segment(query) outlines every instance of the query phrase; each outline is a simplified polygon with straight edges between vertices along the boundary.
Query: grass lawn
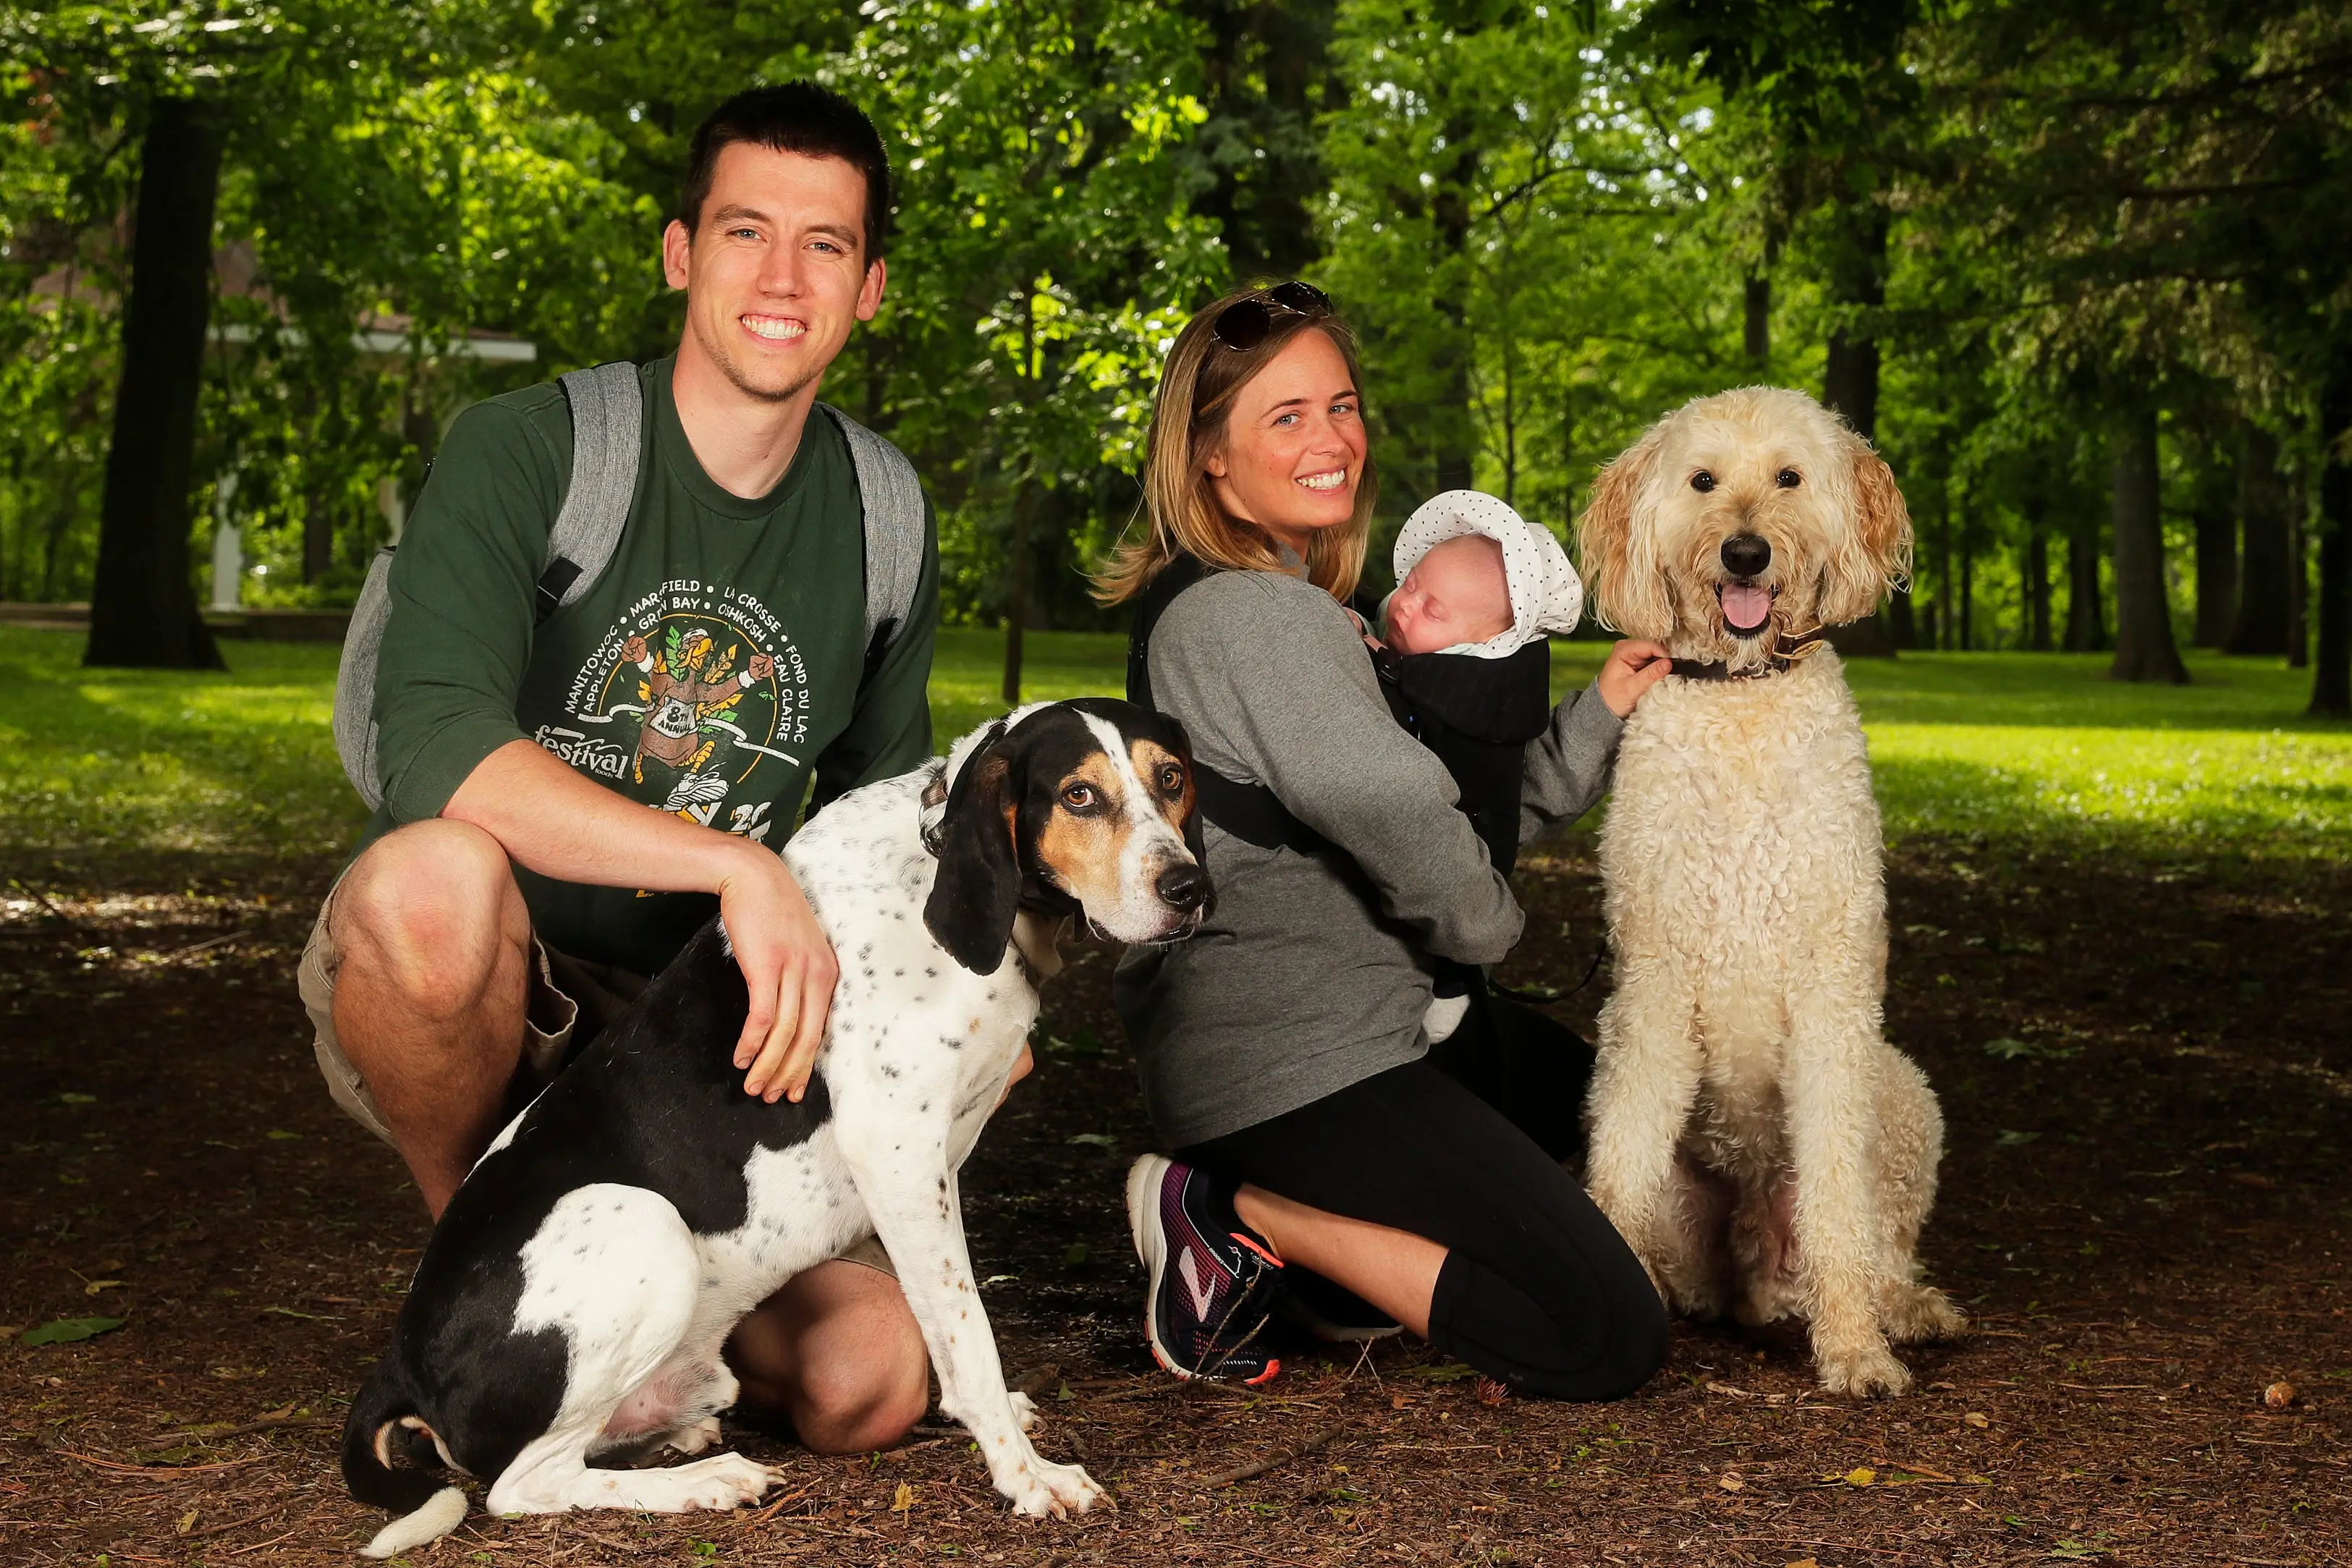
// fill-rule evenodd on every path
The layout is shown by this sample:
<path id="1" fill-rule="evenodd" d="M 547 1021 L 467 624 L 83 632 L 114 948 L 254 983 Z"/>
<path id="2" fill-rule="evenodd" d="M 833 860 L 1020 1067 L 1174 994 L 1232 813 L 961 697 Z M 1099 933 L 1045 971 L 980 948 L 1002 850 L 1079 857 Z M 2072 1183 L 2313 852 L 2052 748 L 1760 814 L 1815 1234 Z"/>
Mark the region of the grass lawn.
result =
<path id="1" fill-rule="evenodd" d="M 2352 727 L 2304 718 L 2308 676 L 2266 661 L 2190 655 L 2196 684 L 2181 689 L 2110 684 L 2104 656 L 1915 653 L 1849 666 L 1869 730 L 1889 837 L 1958 836 L 2174 857 L 2215 853 L 2272 859 L 2352 859 Z M 21 849 L 121 848 L 289 853 L 333 852 L 350 842 L 363 817 L 339 769 L 328 728 L 336 649 L 321 644 L 226 642 L 226 674 L 81 670 L 79 633 L 0 630 L 0 843 Z M 1000 709 L 1001 632 L 954 628 L 943 632 L 931 692 L 937 733 L 952 737 Z M 1114 636 L 1044 632 L 1030 637 L 1024 695 L 1035 699 L 1117 691 L 1123 685 L 1123 643 Z M 1569 643 L 1554 658 L 1559 687 L 1591 679 L 1603 646 Z"/>

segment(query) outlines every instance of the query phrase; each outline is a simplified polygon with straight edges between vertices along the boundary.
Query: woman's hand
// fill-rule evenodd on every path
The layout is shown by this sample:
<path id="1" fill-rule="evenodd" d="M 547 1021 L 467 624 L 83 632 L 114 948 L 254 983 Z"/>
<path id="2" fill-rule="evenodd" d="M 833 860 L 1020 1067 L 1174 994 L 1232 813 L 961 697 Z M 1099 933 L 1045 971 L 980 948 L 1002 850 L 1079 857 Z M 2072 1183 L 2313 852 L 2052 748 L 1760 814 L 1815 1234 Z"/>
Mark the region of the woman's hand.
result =
<path id="1" fill-rule="evenodd" d="M 1672 671 L 1669 651 L 1658 642 L 1636 639 L 1618 642 L 1613 647 L 1597 679 L 1598 691 L 1605 704 L 1621 719 L 1630 716 L 1644 694 Z"/>

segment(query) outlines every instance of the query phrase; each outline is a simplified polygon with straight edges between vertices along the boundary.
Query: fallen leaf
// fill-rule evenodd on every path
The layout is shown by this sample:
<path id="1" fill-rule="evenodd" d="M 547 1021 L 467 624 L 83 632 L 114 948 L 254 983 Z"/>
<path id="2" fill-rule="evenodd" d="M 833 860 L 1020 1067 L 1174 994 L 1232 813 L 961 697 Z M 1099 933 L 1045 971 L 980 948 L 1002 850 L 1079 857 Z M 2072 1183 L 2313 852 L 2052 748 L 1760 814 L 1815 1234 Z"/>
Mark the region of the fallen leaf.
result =
<path id="1" fill-rule="evenodd" d="M 2297 1398 L 2297 1391 L 2292 1384 L 2280 1380 L 2268 1385 L 2263 1392 L 2263 1404 L 2271 1409 L 2285 1409 L 2292 1406 Z"/>
<path id="2" fill-rule="evenodd" d="M 85 1283 L 85 1295 L 94 1297 L 106 1290 L 124 1287 L 126 1281 L 117 1279 L 102 1279 Z"/>
<path id="3" fill-rule="evenodd" d="M 60 1093 L 58 1097 L 60 1103 L 68 1105 L 81 1105 L 97 1103 L 97 1097 L 93 1095 L 68 1092 Z"/>
<path id="4" fill-rule="evenodd" d="M 2024 1145 L 2038 1140 L 2041 1135 L 2038 1131 L 2001 1130 L 1995 1140 L 1998 1147 L 2012 1147 Z"/>
<path id="5" fill-rule="evenodd" d="M 1857 1467 L 1846 1472 L 1830 1472 L 1821 1478 L 1825 1482 L 1841 1483 L 1854 1487 L 1868 1487 L 1877 1479 L 1876 1472 L 1869 1467 Z"/>
<path id="6" fill-rule="evenodd" d="M 1984 1429 L 1990 1427 L 1990 1418 L 1982 1413 L 1973 1411 L 1964 1414 L 1961 1418 L 1964 1424 L 1974 1428 Z"/>
<path id="7" fill-rule="evenodd" d="M 1066 1140 L 1067 1145 L 1108 1148 L 1116 1147 L 1116 1140 L 1108 1134 L 1088 1133 L 1073 1135 Z"/>
<path id="8" fill-rule="evenodd" d="M 1785 1563 L 1782 1568 L 1820 1568 L 1814 1558 L 1807 1557 Z"/>
<path id="9" fill-rule="evenodd" d="M 1409 1369 L 1404 1375 L 1433 1382 L 1451 1382 L 1476 1375 L 1475 1369 L 1466 1364 L 1454 1363 L 1425 1365 Z"/>
<path id="10" fill-rule="evenodd" d="M 279 1141 L 299 1140 L 302 1135 L 298 1133 L 280 1129 L 271 1129 L 265 1134 L 268 1138 Z"/>
<path id="11" fill-rule="evenodd" d="M 22 1325 L 0 1325 L 0 1342 L 24 1333 Z"/>
<path id="12" fill-rule="evenodd" d="M 102 1317 L 59 1319 L 26 1333 L 22 1337 L 21 1343 L 28 1347 L 80 1342 L 120 1328 L 126 1320 Z"/>
<path id="13" fill-rule="evenodd" d="M 916 1495 L 911 1484 L 902 1480 L 898 1483 L 891 1507 L 892 1511 L 906 1514 L 909 1512 L 916 1500 Z"/>
<path id="14" fill-rule="evenodd" d="M 2228 1178 L 2242 1185 L 2263 1190 L 2275 1190 L 2277 1184 L 2274 1179 L 2259 1172 L 2232 1172 Z"/>
<path id="15" fill-rule="evenodd" d="M 175 1528 L 175 1533 L 185 1536 L 197 1521 L 200 1516 L 198 1510 L 191 1509 L 178 1520 Z"/>
<path id="16" fill-rule="evenodd" d="M 1705 1385 L 1706 1391 L 1717 1395 L 1739 1398 L 1753 1397 L 1748 1392 L 1737 1386 L 1710 1381 Z"/>
<path id="17" fill-rule="evenodd" d="M 1064 1253 L 1062 1260 L 1065 1267 L 1076 1267 L 1086 1262 L 1089 1255 L 1089 1248 L 1084 1243 L 1073 1243 Z"/>
<path id="18" fill-rule="evenodd" d="M 1719 1477 L 1717 1483 L 1721 1490 L 1731 1492 L 1736 1492 L 1745 1489 L 1746 1484 L 1742 1479 L 1736 1474 L 1727 1473 Z"/>

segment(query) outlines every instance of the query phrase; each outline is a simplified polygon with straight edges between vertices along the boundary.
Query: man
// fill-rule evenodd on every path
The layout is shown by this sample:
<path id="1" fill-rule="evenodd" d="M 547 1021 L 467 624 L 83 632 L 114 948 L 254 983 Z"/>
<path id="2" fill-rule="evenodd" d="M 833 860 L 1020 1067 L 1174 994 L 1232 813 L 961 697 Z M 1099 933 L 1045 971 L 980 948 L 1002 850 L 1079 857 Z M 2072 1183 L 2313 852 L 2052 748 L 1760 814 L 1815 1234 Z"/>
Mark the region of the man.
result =
<path id="1" fill-rule="evenodd" d="M 679 213 L 662 235 L 665 277 L 686 294 L 686 326 L 675 356 L 641 369 L 646 437 L 629 519 L 611 561 L 588 592 L 537 625 L 536 585 L 571 471 L 572 428 L 566 395 L 552 383 L 486 401 L 455 422 L 396 555 L 377 678 L 378 766 L 386 800 L 319 918 L 300 973 L 322 1070 L 339 1103 L 400 1151 L 436 1217 L 499 1128 L 716 909 L 724 915 L 752 1001 L 737 1059 L 749 1093 L 799 1098 L 819 1045 L 837 970 L 831 948 L 776 850 L 792 829 L 814 759 L 814 803 L 913 767 L 930 751 L 926 689 L 939 610 L 935 522 L 908 622 L 869 670 L 866 642 L 863 519 L 853 460 L 841 431 L 813 409 L 824 370 L 884 295 L 889 169 L 878 134 L 846 99 L 806 82 L 738 95 L 698 129 Z M 728 1349 L 747 1404 L 787 1416 L 812 1449 L 856 1453 L 896 1440 L 926 1409 L 929 1375 L 919 1330 L 877 1243 L 804 1273 L 743 1322 Z"/>

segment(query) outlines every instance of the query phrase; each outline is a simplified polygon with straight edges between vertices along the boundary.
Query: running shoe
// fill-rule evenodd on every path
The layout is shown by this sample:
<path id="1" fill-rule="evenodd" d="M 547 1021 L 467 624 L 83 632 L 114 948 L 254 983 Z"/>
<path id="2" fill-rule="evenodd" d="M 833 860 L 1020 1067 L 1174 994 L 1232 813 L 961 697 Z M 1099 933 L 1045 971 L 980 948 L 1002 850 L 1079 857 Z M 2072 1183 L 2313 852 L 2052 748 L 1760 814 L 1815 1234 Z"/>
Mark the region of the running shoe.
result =
<path id="1" fill-rule="evenodd" d="M 1144 1331 L 1155 1357 L 1164 1369 L 1181 1379 L 1200 1378 L 1259 1385 L 1278 1374 L 1280 1363 L 1270 1352 L 1265 1330 L 1281 1290 L 1283 1264 L 1267 1241 L 1239 1219 L 1231 1191 L 1201 1170 L 1153 1155 L 1136 1160 L 1127 1179 L 1127 1206 L 1136 1252 L 1150 1275 Z"/>

